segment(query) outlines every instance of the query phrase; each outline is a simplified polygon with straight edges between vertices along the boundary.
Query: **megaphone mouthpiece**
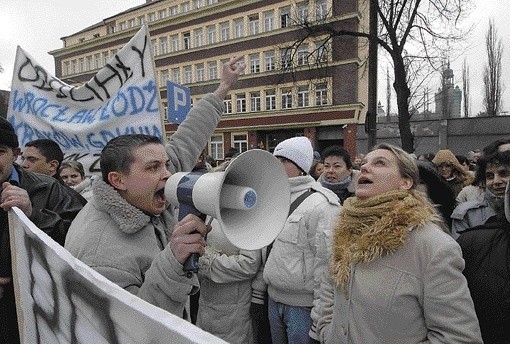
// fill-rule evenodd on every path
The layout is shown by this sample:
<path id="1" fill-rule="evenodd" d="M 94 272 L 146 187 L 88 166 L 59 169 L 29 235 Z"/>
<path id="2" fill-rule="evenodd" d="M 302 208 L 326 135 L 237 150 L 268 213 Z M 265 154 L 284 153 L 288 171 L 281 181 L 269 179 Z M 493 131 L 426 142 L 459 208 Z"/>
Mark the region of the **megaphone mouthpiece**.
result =
<path id="1" fill-rule="evenodd" d="M 257 194 L 252 188 L 248 187 L 232 185 L 228 184 L 224 184 L 221 191 L 220 204 L 220 208 L 224 208 L 246 210 L 250 209 L 254 207 L 257 201 Z"/>

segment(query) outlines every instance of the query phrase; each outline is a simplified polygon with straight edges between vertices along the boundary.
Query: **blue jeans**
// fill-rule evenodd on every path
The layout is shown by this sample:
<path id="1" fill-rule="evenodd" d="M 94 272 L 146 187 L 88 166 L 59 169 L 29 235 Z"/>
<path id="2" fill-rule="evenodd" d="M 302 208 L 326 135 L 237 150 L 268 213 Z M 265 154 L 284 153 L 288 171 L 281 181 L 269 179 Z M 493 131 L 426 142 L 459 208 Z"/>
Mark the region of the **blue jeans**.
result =
<path id="1" fill-rule="evenodd" d="M 310 315 L 311 307 L 306 307 L 292 306 L 276 302 L 270 298 L 268 302 L 269 310 L 269 320 L 272 340 L 273 344 L 282 344 L 286 343 L 299 344 L 305 344 L 316 343 L 316 341 L 309 337 L 309 331 L 312 325 L 312 320 Z"/>

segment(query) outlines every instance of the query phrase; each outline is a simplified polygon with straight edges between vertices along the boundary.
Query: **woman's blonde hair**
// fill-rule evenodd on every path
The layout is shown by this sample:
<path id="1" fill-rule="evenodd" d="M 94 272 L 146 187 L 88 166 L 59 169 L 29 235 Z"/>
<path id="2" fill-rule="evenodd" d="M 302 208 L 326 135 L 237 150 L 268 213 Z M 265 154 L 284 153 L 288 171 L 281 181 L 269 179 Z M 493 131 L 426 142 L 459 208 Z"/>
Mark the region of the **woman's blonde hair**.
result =
<path id="1" fill-rule="evenodd" d="M 76 161 L 68 160 L 70 161 L 63 161 L 60 166 L 59 169 L 59 173 L 65 168 L 69 168 L 74 170 L 81 174 L 82 180 L 85 176 L 84 168 L 83 166 L 80 162 Z"/>
<path id="2" fill-rule="evenodd" d="M 375 146 L 372 150 L 381 149 L 391 151 L 396 157 L 398 162 L 398 166 L 400 173 L 402 177 L 411 179 L 413 183 L 412 187 L 414 190 L 419 183 L 419 171 L 415 159 L 409 154 L 402 149 L 396 146 L 386 143 L 382 143 Z"/>

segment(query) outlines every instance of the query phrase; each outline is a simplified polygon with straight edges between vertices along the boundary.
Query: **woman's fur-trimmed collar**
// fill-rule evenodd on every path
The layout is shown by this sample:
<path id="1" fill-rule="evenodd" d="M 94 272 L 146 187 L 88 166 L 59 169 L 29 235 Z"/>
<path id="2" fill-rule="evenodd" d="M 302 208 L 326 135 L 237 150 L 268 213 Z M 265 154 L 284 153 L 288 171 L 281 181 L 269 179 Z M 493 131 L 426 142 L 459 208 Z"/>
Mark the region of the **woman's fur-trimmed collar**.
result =
<path id="1" fill-rule="evenodd" d="M 330 267 L 333 278 L 338 286 L 345 286 L 349 278 L 351 265 L 355 263 L 366 263 L 374 260 L 384 255 L 393 253 L 403 246 L 410 231 L 422 227 L 430 221 L 444 227 L 441 219 L 436 210 L 427 199 L 425 195 L 419 192 L 404 190 L 395 190 L 364 200 L 360 200 L 355 197 L 349 198 L 344 202 L 344 206 L 335 229 Z"/>

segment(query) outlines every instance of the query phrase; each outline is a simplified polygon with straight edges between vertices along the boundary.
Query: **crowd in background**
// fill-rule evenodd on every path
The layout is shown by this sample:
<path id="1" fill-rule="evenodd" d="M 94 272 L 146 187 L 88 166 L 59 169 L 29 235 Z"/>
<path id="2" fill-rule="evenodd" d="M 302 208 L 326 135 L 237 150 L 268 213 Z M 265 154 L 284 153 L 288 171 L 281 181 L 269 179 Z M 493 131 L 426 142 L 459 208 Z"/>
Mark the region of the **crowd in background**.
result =
<path id="1" fill-rule="evenodd" d="M 0 123 L 1 205 L 3 214 L 13 206 L 19 206 L 30 219 L 78 258 L 120 286 L 157 306 L 188 319 L 201 328 L 231 343 L 418 343 L 422 342 L 469 343 L 510 343 L 510 226 L 509 221 L 510 139 L 492 142 L 463 156 L 446 149 L 415 156 L 391 145 L 381 143 L 368 153 L 352 156 L 340 145 L 329 146 L 320 152 L 314 150 L 308 137 L 296 137 L 281 141 L 272 153 L 289 178 L 291 207 L 285 225 L 273 243 L 257 251 L 240 250 L 228 242 L 216 220 L 207 225 L 193 214 L 177 221 L 174 208 L 168 206 L 162 191 L 170 174 L 179 171 L 222 172 L 239 153 L 232 147 L 220 165 L 202 150 L 220 118 L 222 108 L 221 101 L 243 67 L 236 67 L 237 59 L 224 70 L 224 81 L 216 92 L 197 104 L 179 130 L 165 146 L 156 138 L 145 135 L 124 135 L 109 142 L 101 154 L 101 176 L 88 176 L 80 162 L 65 160 L 59 145 L 48 139 L 29 141 L 21 153 L 12 127 L 5 119 Z M 7 226 L 3 215 L 0 270 L 0 335 L 9 343 L 18 341 Z M 199 253 L 199 271 L 191 277 L 183 275 L 182 266 L 191 253 Z"/>

